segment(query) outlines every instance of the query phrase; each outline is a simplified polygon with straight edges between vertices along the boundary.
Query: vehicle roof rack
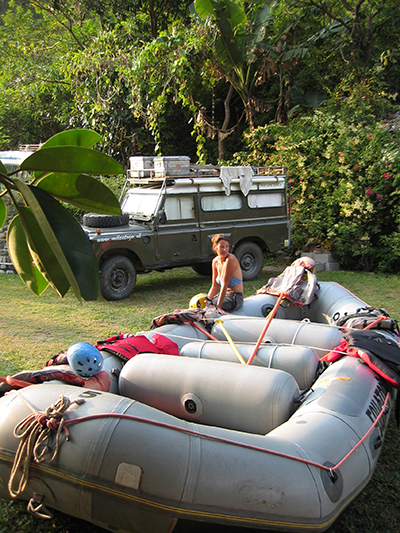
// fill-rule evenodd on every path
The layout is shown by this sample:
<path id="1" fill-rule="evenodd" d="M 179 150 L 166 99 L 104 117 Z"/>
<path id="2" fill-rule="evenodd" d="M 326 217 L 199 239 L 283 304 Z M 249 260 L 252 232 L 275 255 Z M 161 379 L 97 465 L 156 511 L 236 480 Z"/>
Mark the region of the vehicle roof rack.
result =
<path id="1" fill-rule="evenodd" d="M 171 180 L 175 181 L 180 179 L 197 178 L 211 178 L 209 177 L 219 178 L 222 166 L 206 165 L 190 165 L 190 173 L 183 175 L 173 175 L 159 176 L 154 169 L 145 169 L 139 170 L 127 169 L 127 180 L 130 184 L 147 185 L 152 185 L 156 186 L 161 184 L 166 180 Z M 286 167 L 282 166 L 254 167 L 252 167 L 255 176 L 286 176 Z"/>

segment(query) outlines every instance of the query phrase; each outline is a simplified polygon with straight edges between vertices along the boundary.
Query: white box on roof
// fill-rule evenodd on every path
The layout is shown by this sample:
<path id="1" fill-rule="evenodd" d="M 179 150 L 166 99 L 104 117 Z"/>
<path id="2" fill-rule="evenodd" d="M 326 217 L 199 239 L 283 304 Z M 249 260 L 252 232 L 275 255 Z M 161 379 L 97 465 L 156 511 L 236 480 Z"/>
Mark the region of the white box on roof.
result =
<path id="1" fill-rule="evenodd" d="M 156 177 L 175 176 L 188 176 L 190 173 L 190 158 L 187 156 L 159 156 L 154 158 L 154 171 Z"/>
<path id="2" fill-rule="evenodd" d="M 154 169 L 154 157 L 152 156 L 134 156 L 129 158 L 130 160 L 130 169 L 133 170 L 150 170 Z"/>

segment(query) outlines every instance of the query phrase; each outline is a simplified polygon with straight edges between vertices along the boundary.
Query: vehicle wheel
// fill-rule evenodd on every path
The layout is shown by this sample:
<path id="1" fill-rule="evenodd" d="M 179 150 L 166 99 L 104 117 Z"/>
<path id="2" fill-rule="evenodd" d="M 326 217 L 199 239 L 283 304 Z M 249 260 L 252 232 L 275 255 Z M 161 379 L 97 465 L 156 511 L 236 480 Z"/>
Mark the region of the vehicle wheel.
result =
<path id="1" fill-rule="evenodd" d="M 195 265 L 192 266 L 193 270 L 198 274 L 204 276 L 211 276 L 212 274 L 212 264 L 211 262 L 209 263 L 199 263 Z"/>
<path id="2" fill-rule="evenodd" d="M 136 270 L 132 262 L 126 256 L 112 256 L 104 261 L 101 265 L 100 274 L 100 291 L 103 297 L 108 300 L 120 300 L 128 297 L 132 292 L 135 286 L 137 277 Z"/>
<path id="3" fill-rule="evenodd" d="M 109 215 L 92 213 L 88 213 L 83 216 L 83 225 L 89 227 L 113 227 L 118 226 L 125 225 L 129 223 L 129 214 L 115 215 Z"/>
<path id="4" fill-rule="evenodd" d="M 244 281 L 248 281 L 256 279 L 260 274 L 264 265 L 264 256 L 260 247 L 253 242 L 249 241 L 248 242 L 244 242 L 238 245 L 234 251 L 234 254 L 237 258 L 241 267 Z"/>

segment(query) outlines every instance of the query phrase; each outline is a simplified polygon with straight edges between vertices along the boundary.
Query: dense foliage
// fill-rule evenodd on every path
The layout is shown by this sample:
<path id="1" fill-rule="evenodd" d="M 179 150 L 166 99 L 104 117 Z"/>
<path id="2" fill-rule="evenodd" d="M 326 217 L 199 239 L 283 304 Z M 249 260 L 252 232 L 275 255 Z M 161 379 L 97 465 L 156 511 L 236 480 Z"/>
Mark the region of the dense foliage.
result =
<path id="1" fill-rule="evenodd" d="M 290 169 L 294 251 L 313 245 L 332 249 L 344 268 L 399 272 L 400 220 L 397 189 L 399 132 L 395 119 L 399 104 L 400 10 L 399 0 L 350 2 L 345 0 L 314 1 L 216 0 L 177 1 L 153 0 L 62 0 L 12 0 L 0 6 L 0 149 L 13 149 L 22 144 L 37 143 L 57 132 L 72 128 L 89 128 L 102 135 L 102 148 L 127 168 L 130 155 L 189 155 L 193 162 L 218 163 L 284 164 Z"/>
<path id="2" fill-rule="evenodd" d="M 378 270 L 398 273 L 400 261 L 400 206 L 399 202 L 400 166 L 399 134 L 400 114 L 393 114 L 385 120 L 378 121 L 371 109 L 374 105 L 383 105 L 366 86 L 358 86 L 337 105 L 326 104 L 311 114 L 303 115 L 283 126 L 271 124 L 257 129 L 247 136 L 249 151 L 236 155 L 236 162 L 259 163 L 287 166 L 291 199 L 293 233 L 296 244 L 301 250 L 311 249 L 316 246 L 332 250 L 343 268 L 351 270 Z M 356 92 L 362 90 L 362 99 Z"/>

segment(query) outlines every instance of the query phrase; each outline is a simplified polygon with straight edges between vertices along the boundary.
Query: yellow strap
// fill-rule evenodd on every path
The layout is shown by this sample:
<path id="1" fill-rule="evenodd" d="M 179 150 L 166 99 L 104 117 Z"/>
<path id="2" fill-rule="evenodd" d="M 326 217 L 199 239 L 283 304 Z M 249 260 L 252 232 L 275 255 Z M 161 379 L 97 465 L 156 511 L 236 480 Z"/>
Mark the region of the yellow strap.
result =
<path id="1" fill-rule="evenodd" d="M 220 326 L 229 343 L 232 347 L 240 362 L 244 365 L 246 365 L 246 363 L 235 344 L 223 324 L 223 320 L 217 319 L 213 321 L 217 323 L 220 325 Z"/>

